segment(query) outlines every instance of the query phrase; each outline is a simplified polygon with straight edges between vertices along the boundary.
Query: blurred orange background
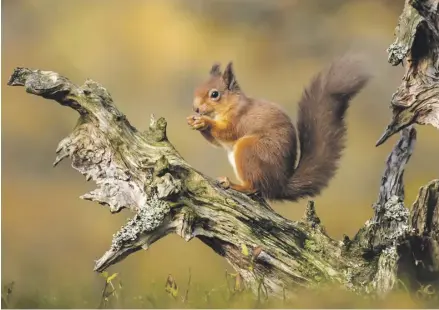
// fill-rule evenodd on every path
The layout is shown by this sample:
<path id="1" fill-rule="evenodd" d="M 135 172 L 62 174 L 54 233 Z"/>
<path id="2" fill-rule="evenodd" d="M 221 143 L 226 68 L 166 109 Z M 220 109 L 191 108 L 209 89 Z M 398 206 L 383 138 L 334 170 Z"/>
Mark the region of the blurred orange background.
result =
<path id="1" fill-rule="evenodd" d="M 316 201 L 317 211 L 331 236 L 340 239 L 343 233 L 352 237 L 372 214 L 371 205 L 376 199 L 386 158 L 398 136 L 378 148 L 373 147 L 390 119 L 389 101 L 399 84 L 405 69 L 388 65 L 386 49 L 393 40 L 394 29 L 404 1 L 379 0 L 238 1 L 216 0 L 170 1 L 103 1 L 11 0 L 2 2 L 2 211 L 2 283 L 16 281 L 17 290 L 50 293 L 61 291 L 82 295 L 82 287 L 90 288 L 99 295 L 101 278 L 92 271 L 94 261 L 110 246 L 112 234 L 132 215 L 126 212 L 112 216 L 106 208 L 77 198 L 95 187 L 70 167 L 69 159 L 53 170 L 54 151 L 59 141 L 71 132 L 77 118 L 75 112 L 50 101 L 26 94 L 23 88 L 4 86 L 14 68 L 18 66 L 55 71 L 81 85 L 89 77 L 109 89 L 117 106 L 140 131 L 147 128 L 151 112 L 168 120 L 168 137 L 190 164 L 212 177 L 223 175 L 234 176 L 224 151 L 213 148 L 197 133 L 188 128 L 185 117 L 191 114 L 192 92 L 195 86 L 206 78 L 212 62 L 233 60 L 239 84 L 248 95 L 272 100 L 284 106 L 293 119 L 296 115 L 296 103 L 311 77 L 334 57 L 350 50 L 362 52 L 370 58 L 375 74 L 374 80 L 354 101 L 347 115 L 348 141 L 336 178 Z M 184 283 L 190 267 L 193 281 L 212 287 L 224 278 L 224 270 L 229 268 L 226 262 L 198 240 L 187 242 L 173 235 L 157 242 L 150 250 L 136 253 L 110 269 L 118 273 L 132 294 L 141 294 L 152 281 L 163 285 L 169 272 Z M 418 127 L 418 142 L 405 174 L 407 206 L 411 206 L 420 186 L 439 176 L 437 161 L 439 152 L 438 133 L 433 127 Z M 297 203 L 274 204 L 275 209 L 289 219 L 300 219 L 306 204 L 304 200 Z"/>

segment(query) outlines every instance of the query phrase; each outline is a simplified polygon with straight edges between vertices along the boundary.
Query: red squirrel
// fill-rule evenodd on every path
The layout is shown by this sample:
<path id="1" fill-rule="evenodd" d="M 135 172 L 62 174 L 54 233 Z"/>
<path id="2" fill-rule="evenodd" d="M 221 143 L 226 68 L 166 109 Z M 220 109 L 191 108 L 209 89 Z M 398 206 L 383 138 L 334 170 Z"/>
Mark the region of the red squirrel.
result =
<path id="1" fill-rule="evenodd" d="M 228 153 L 228 157 L 240 184 L 234 184 L 226 177 L 217 178 L 223 188 L 230 188 L 248 194 L 260 193 L 265 199 L 295 201 L 304 197 L 315 197 L 327 186 L 329 181 L 335 174 L 340 157 L 345 145 L 345 137 L 346 131 L 344 117 L 350 101 L 367 83 L 370 77 L 361 62 L 356 57 L 344 56 L 335 61 L 327 68 L 314 77 L 298 103 L 298 119 L 297 123 L 300 152 L 298 157 L 296 130 L 289 116 L 277 104 L 263 100 L 251 98 L 244 93 L 238 84 L 231 61 L 221 73 L 220 64 L 216 63 L 211 67 L 209 79 L 195 89 L 193 108 L 197 115 L 188 116 L 187 121 L 190 127 L 199 131 L 205 139 L 215 146 L 224 148 Z M 297 165 L 295 160 L 299 157 Z"/>

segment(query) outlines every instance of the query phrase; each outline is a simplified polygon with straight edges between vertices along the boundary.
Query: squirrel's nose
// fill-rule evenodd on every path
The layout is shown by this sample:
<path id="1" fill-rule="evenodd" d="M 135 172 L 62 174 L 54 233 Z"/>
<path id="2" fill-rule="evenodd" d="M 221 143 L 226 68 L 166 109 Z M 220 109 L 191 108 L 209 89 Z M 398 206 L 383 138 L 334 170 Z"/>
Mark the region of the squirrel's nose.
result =
<path id="1" fill-rule="evenodd" d="M 195 107 L 193 108 L 196 113 L 199 113 L 199 108 L 197 107 Z"/>

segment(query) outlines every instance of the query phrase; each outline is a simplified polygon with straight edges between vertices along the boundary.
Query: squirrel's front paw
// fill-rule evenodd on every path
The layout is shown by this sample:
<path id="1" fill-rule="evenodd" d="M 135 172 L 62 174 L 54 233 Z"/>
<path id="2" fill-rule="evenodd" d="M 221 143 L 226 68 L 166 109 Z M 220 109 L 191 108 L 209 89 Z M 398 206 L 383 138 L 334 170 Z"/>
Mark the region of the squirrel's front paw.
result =
<path id="1" fill-rule="evenodd" d="M 196 115 L 192 115 L 192 116 L 187 117 L 187 122 L 189 126 L 193 129 L 202 131 L 208 128 L 208 125 L 207 118 L 203 116 Z"/>
<path id="2" fill-rule="evenodd" d="M 218 177 L 216 180 L 219 186 L 220 186 L 224 189 L 226 189 L 230 188 L 231 182 L 230 184 L 230 180 L 226 177 Z"/>

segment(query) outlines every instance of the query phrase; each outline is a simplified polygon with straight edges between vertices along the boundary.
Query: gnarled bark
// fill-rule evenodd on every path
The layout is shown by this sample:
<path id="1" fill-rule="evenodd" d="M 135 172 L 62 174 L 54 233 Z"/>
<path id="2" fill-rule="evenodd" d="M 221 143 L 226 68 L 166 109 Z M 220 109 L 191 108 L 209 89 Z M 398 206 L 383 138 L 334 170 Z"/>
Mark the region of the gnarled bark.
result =
<path id="1" fill-rule="evenodd" d="M 393 115 L 392 120 L 383 135 L 376 144 L 383 144 L 391 135 L 414 123 L 421 124 L 429 124 L 439 129 L 439 0 L 406 0 L 404 9 L 395 31 L 395 40 L 388 49 L 388 59 L 391 64 L 396 66 L 402 63 L 406 71 L 401 84 L 393 95 L 391 101 L 391 107 Z"/>
<path id="2" fill-rule="evenodd" d="M 141 249 L 146 249 L 169 233 L 176 233 L 187 241 L 198 238 L 217 253 L 225 258 L 241 276 L 248 287 L 256 291 L 262 284 L 270 295 L 282 296 L 285 288 L 311 287 L 322 282 L 334 282 L 353 291 L 384 294 L 393 288 L 402 274 L 412 274 L 412 278 L 421 283 L 437 279 L 438 270 L 439 180 L 434 181 L 422 188 L 411 215 L 404 205 L 403 172 L 413 150 L 416 134 L 415 128 L 406 128 L 388 158 L 373 216 L 350 241 L 347 237 L 342 241 L 334 240 L 327 235 L 316 213 L 313 201 L 309 202 L 302 221 L 290 221 L 275 213 L 266 202 L 256 196 L 250 197 L 232 190 L 225 190 L 186 163 L 168 140 L 166 134 L 166 120 L 152 117 L 149 129 L 143 133 L 136 130 L 116 107 L 106 89 L 94 81 L 88 80 L 80 87 L 55 72 L 16 68 L 8 84 L 14 86 L 24 86 L 28 93 L 55 100 L 62 105 L 70 107 L 79 113 L 79 120 L 72 133 L 59 143 L 55 165 L 68 156 L 72 161 L 72 167 L 97 184 L 97 189 L 80 197 L 108 206 L 113 214 L 126 207 L 135 214 L 114 236 L 110 249 L 95 263 L 95 270 L 100 272 Z"/>

